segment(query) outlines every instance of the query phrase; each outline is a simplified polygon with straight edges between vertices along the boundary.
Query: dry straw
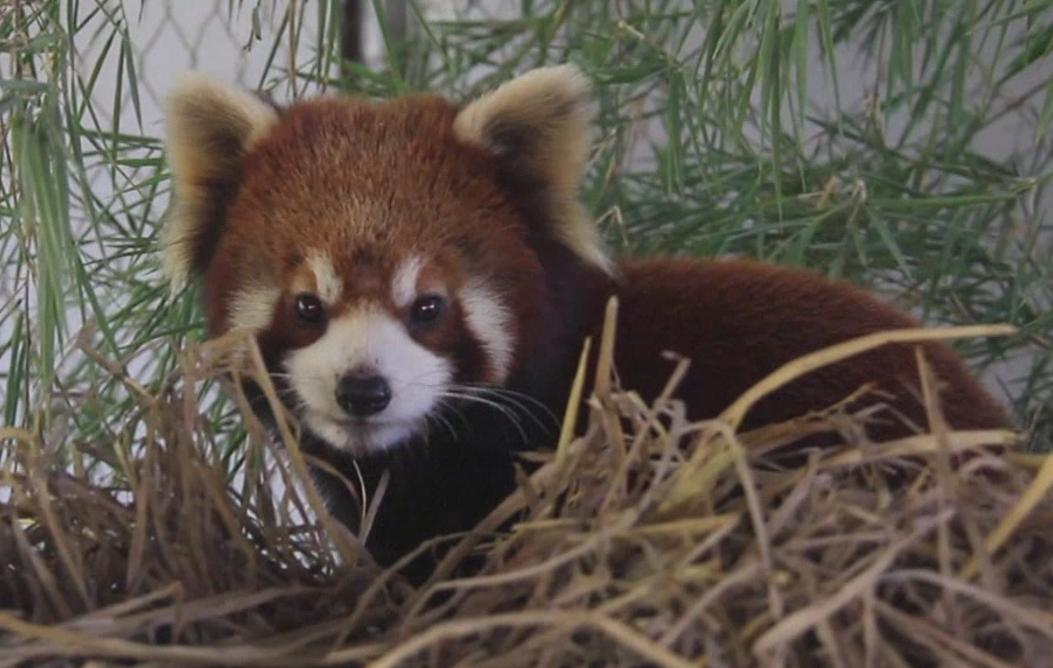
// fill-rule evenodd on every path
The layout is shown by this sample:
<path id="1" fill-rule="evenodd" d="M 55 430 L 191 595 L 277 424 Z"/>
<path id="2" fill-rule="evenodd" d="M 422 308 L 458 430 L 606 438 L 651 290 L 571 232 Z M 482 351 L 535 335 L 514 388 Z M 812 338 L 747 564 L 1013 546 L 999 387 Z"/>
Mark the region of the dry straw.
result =
<path id="1" fill-rule="evenodd" d="M 589 428 L 575 439 L 570 431 L 516 491 L 470 534 L 434 542 L 449 547 L 433 579 L 417 590 L 374 565 L 355 536 L 328 519 L 312 486 L 299 484 L 309 462 L 297 447 L 294 421 L 279 419 L 282 445 L 272 446 L 246 411 L 254 448 L 269 452 L 270 469 L 253 470 L 237 485 L 227 480 L 197 398 L 207 380 L 248 368 L 274 407 L 281 409 L 249 339 L 234 335 L 187 352 L 181 372 L 159 394 L 146 391 L 114 365 L 104 367 L 130 384 L 144 429 L 111 433 L 113 443 L 64 443 L 94 463 L 76 474 L 38 433 L 5 429 L 1 487 L 9 490 L 0 507 L 0 666 L 69 665 L 75 658 L 127 665 L 609 666 L 1053 666 L 1053 503 L 1053 458 L 1006 454 L 1015 434 L 1002 431 L 951 432 L 941 420 L 926 362 L 919 357 L 930 432 L 879 445 L 860 438 L 862 421 L 889 418 L 873 409 L 849 415 L 845 403 L 747 434 L 736 428 L 753 402 L 802 373 L 886 343 L 1005 334 L 1002 327 L 899 331 L 866 337 L 802 358 L 776 371 L 742 396 L 717 420 L 691 424 L 673 397 L 687 364 L 681 361 L 665 392 L 652 405 L 618 387 L 612 363 L 614 303 L 598 347 L 596 392 L 585 401 Z M 788 458 L 780 445 L 821 430 L 843 435 L 840 445 Z M 575 383 L 566 421 L 573 423 L 585 384 Z M 483 557 L 483 567 L 467 572 L 459 566 L 470 555 Z M 227 388 L 244 405 L 235 385 Z"/>

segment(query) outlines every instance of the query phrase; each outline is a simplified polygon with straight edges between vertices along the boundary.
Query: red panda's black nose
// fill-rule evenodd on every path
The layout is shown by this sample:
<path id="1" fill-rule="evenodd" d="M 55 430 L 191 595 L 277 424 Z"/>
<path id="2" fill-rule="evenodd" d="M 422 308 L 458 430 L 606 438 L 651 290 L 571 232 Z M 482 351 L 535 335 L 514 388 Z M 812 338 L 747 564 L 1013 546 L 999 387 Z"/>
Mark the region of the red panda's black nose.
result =
<path id="1" fill-rule="evenodd" d="M 391 399 L 391 393 L 390 386 L 384 378 L 378 375 L 353 374 L 346 375 L 338 382 L 336 390 L 336 402 L 349 414 L 356 417 L 366 417 L 380 412 L 388 405 Z"/>

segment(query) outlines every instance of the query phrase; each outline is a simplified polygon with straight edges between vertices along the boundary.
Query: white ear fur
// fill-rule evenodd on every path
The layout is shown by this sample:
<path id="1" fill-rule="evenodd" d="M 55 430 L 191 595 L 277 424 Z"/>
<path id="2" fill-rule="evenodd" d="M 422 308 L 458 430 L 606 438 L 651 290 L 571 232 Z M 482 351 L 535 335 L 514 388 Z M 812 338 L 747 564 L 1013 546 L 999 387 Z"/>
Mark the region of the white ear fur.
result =
<path id="1" fill-rule="evenodd" d="M 579 201 L 579 190 L 589 153 L 589 129 L 592 118 L 589 108 L 591 87 L 587 77 L 576 67 L 570 64 L 535 69 L 507 82 L 466 106 L 454 120 L 454 132 L 462 140 L 514 158 L 544 183 L 552 199 L 552 219 L 563 242 L 582 257 L 606 270 L 611 270 L 611 262 L 604 249 L 596 226 Z"/>
<path id="2" fill-rule="evenodd" d="M 206 245 L 213 243 L 224 207 L 236 191 L 241 177 L 241 157 L 279 119 L 276 110 L 247 91 L 224 85 L 201 73 L 188 72 L 179 79 L 168 98 L 166 109 L 166 151 L 173 178 L 175 203 L 162 231 L 162 254 L 164 270 L 174 287 L 183 284 L 194 270 L 201 271 L 211 249 Z"/>

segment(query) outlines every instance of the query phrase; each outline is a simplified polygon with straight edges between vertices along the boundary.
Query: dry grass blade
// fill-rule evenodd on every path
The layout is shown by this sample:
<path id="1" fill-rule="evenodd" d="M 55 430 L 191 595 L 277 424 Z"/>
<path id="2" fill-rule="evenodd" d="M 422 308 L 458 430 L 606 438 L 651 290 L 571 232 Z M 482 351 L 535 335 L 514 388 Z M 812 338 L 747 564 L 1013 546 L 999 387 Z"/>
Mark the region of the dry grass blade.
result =
<path id="1" fill-rule="evenodd" d="M 988 554 L 992 553 L 1000 549 L 1016 528 L 1034 509 L 1041 502 L 1049 497 L 1050 491 L 1053 487 L 1053 455 L 1047 455 L 1043 464 L 1035 478 L 1024 493 L 1012 507 L 985 540 L 984 547 Z M 974 555 L 962 571 L 961 578 L 967 580 L 972 579 L 978 571 L 980 566 L 980 555 Z"/>
<path id="2" fill-rule="evenodd" d="M 946 516 L 942 518 L 934 518 L 924 526 L 889 547 L 874 559 L 872 563 L 861 573 L 847 582 L 832 595 L 795 612 L 764 633 L 754 645 L 754 652 L 761 657 L 773 654 L 777 647 L 787 643 L 799 635 L 815 628 L 840 609 L 852 601 L 859 598 L 875 587 L 881 575 L 888 570 L 898 556 L 912 543 L 946 520 Z"/>
<path id="3" fill-rule="evenodd" d="M 585 380 L 588 366 L 588 362 L 591 345 L 591 339 L 587 338 L 584 343 L 581 355 L 568 397 L 565 413 L 556 448 L 556 458 L 561 464 L 567 462 L 567 450 L 573 438 L 578 416 L 584 397 Z"/>
<path id="4" fill-rule="evenodd" d="M 722 412 L 721 419 L 736 428 L 740 425 L 748 410 L 761 399 L 795 379 L 819 368 L 839 362 L 881 346 L 894 343 L 913 343 L 977 337 L 1006 336 L 1016 333 L 1016 328 L 1008 325 L 979 325 L 939 329 L 917 328 L 880 332 L 864 336 L 803 356 L 784 365 L 767 376 L 741 395 L 734 403 Z"/>
<path id="5" fill-rule="evenodd" d="M 436 644 L 445 638 L 475 634 L 495 628 L 529 626 L 562 626 L 566 635 L 571 635 L 578 627 L 589 627 L 598 630 L 612 641 L 624 645 L 657 666 L 676 668 L 698 668 L 699 664 L 683 659 L 657 645 L 631 628 L 608 618 L 590 614 L 574 613 L 563 613 L 552 611 L 524 611 L 490 616 L 479 619 L 461 619 L 436 625 L 393 649 L 378 660 L 368 664 L 368 668 L 393 668 L 431 645 Z"/>
<path id="6" fill-rule="evenodd" d="M 12 493 L 0 506 L 0 665 L 62 666 L 81 658 L 144 665 L 246 665 L 503 666 L 651 665 L 922 666 L 946 662 L 993 666 L 1048 664 L 1053 652 L 1053 540 L 1040 518 L 1052 516 L 1050 461 L 1003 452 L 1015 435 L 999 430 L 921 434 L 886 444 L 835 444 L 788 468 L 775 457 L 786 439 L 814 432 L 816 421 L 799 420 L 740 435 L 725 420 L 688 424 L 673 397 L 683 362 L 654 406 L 610 382 L 591 400 L 585 437 L 564 431 L 561 459 L 551 456 L 470 534 L 456 539 L 431 580 L 414 592 L 397 573 L 412 557 L 381 573 L 361 551 L 359 538 L 334 525 L 305 477 L 307 461 L 298 451 L 295 424 L 279 421 L 282 443 L 255 442 L 275 465 L 246 470 L 247 486 L 225 481 L 213 436 L 201 427 L 198 396 L 211 381 L 235 370 L 255 378 L 274 407 L 281 408 L 249 340 L 231 336 L 190 352 L 179 373 L 155 394 L 131 390 L 140 403 L 117 459 L 72 472 L 29 431 L 4 428 L 1 478 Z M 737 403 L 738 411 L 791 376 L 859 349 L 858 343 L 786 367 Z M 596 365 L 613 382 L 610 348 L 601 338 Z M 820 422 L 825 430 L 860 418 L 835 411 Z M 907 479 L 893 493 L 883 473 L 891 468 Z M 978 547 L 985 550 L 982 584 L 973 582 Z M 280 473 L 286 492 L 271 493 L 272 468 Z M 80 569 L 83 585 L 68 575 L 69 563 Z M 261 433 L 246 414 L 251 434 Z"/>

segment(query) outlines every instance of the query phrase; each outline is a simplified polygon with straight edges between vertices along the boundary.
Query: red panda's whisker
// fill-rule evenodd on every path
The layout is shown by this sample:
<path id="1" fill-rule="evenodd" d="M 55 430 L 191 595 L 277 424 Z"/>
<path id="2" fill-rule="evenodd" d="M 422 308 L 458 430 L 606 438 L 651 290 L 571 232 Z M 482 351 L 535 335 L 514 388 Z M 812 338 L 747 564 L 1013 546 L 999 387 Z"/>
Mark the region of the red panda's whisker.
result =
<path id="1" fill-rule="evenodd" d="M 452 423 L 441 413 L 437 412 L 425 416 L 425 424 L 426 428 L 432 420 L 437 424 L 446 429 L 452 437 L 456 438 L 457 432 Z"/>
<path id="2" fill-rule="evenodd" d="M 470 422 L 464 413 L 460 405 L 456 402 L 447 400 L 446 398 L 440 398 L 438 406 L 441 410 L 440 412 L 444 411 L 457 418 L 466 430 L 470 428 Z"/>
<path id="3" fill-rule="evenodd" d="M 524 393 L 495 386 L 464 384 L 456 384 L 448 386 L 456 391 L 477 392 L 507 400 L 523 410 L 529 412 L 525 404 L 531 404 L 540 410 L 558 426 L 560 418 L 547 406 L 536 398 Z"/>
<path id="4" fill-rule="evenodd" d="M 440 393 L 440 396 L 472 402 L 475 402 L 490 407 L 499 412 L 509 420 L 516 428 L 522 438 L 527 442 L 528 436 L 515 412 L 508 407 L 476 395 L 462 393 L 446 392 Z"/>
<path id="5" fill-rule="evenodd" d="M 559 427 L 559 420 L 551 409 L 538 400 L 524 395 L 517 396 L 517 393 L 505 393 L 495 389 L 479 387 L 456 385 L 451 385 L 448 389 L 475 396 L 481 396 L 495 402 L 505 402 L 508 406 L 521 412 L 527 416 L 539 427 L 545 431 Z M 538 411 L 531 408 L 524 400 L 528 400 L 543 412 L 544 416 L 549 418 L 548 424 L 538 415 Z"/>
<path id="6" fill-rule="evenodd" d="M 497 395 L 490 397 L 469 392 L 462 391 L 458 391 L 456 387 L 451 389 L 461 397 L 468 395 L 473 398 L 478 400 L 479 403 L 486 403 L 489 405 L 499 405 L 508 412 L 522 413 L 531 419 L 536 424 L 543 429 L 549 428 L 542 419 L 521 402 L 509 397 L 504 397 Z"/>

